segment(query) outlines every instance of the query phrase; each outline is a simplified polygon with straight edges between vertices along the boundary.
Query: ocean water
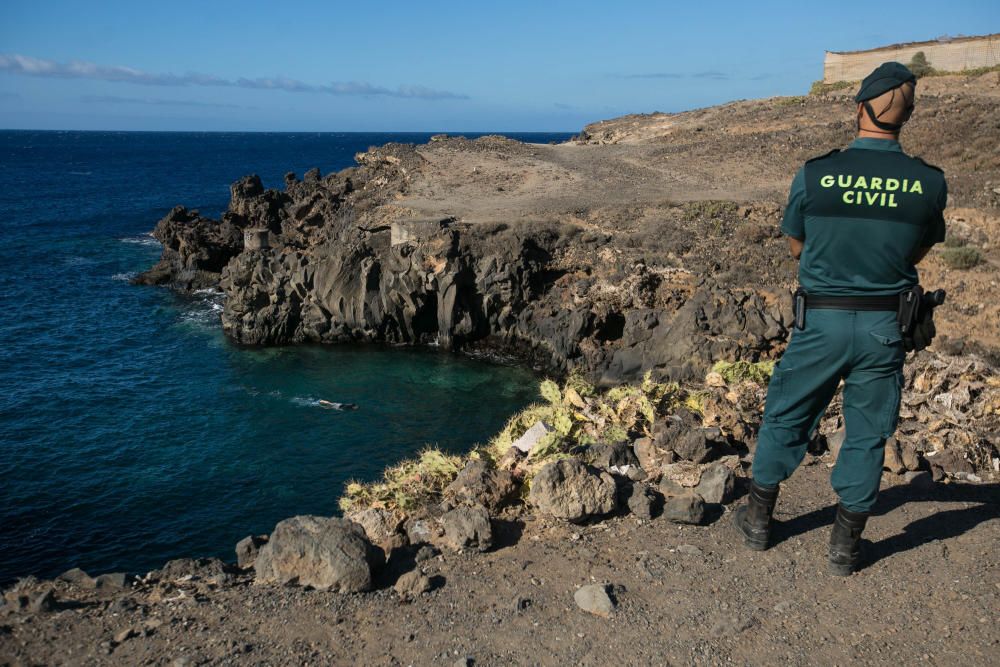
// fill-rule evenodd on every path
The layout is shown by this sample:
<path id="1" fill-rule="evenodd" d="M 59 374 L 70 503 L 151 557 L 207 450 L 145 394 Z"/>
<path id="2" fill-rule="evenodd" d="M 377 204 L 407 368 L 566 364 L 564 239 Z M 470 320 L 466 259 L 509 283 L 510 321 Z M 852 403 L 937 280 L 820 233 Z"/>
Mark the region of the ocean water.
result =
<path id="1" fill-rule="evenodd" d="M 1 131 L 0 146 L 0 584 L 28 574 L 49 577 L 75 565 L 93 573 L 122 570 L 141 573 L 177 556 L 218 556 L 231 560 L 234 543 L 248 534 L 269 532 L 278 520 L 298 513 L 331 514 L 346 479 L 375 479 L 384 467 L 430 443 L 457 451 L 488 439 L 514 410 L 536 399 L 536 379 L 527 371 L 434 351 L 364 346 L 308 346 L 250 349 L 233 346 L 220 331 L 221 295 L 208 291 L 186 298 L 162 288 L 131 286 L 127 278 L 155 263 L 161 248 L 147 233 L 178 202 L 216 217 L 227 205 L 229 183 L 248 173 L 259 173 L 266 186 L 280 187 L 284 173 L 318 167 L 325 173 L 352 165 L 355 152 L 389 141 L 425 142 L 430 134 L 125 133 Z M 319 400 L 358 404 L 355 412 L 325 409 Z M 566 139 L 568 134 L 512 135 L 537 142 Z"/>

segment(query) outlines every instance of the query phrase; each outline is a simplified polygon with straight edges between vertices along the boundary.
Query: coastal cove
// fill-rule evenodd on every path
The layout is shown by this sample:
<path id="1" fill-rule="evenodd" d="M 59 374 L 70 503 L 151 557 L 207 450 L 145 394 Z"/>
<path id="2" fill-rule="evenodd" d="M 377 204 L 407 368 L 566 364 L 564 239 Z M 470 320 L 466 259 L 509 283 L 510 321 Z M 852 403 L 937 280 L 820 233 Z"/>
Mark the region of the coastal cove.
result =
<path id="1" fill-rule="evenodd" d="M 215 528 L 220 550 L 193 543 L 164 552 L 153 568 L 61 561 L 55 579 L 21 578 L 3 591 L 0 650 L 16 664 L 559 664 L 822 664 L 928 662 L 988 665 L 998 643 L 996 576 L 1000 329 L 991 295 L 997 271 L 997 157 L 971 135 L 994 118 L 1000 80 L 960 78 L 929 84 L 903 145 L 950 172 L 949 241 L 921 263 L 922 281 L 948 291 L 935 344 L 906 363 L 898 428 L 886 445 L 879 497 L 860 569 L 845 579 L 827 574 L 826 554 L 837 501 L 829 475 L 847 439 L 843 401 L 835 396 L 796 473 L 783 484 L 770 550 L 749 551 L 731 519 L 746 494 L 770 377 L 788 339 L 796 267 L 778 227 L 789 178 L 818 148 L 844 145 L 854 133 L 847 93 L 753 100 L 676 114 L 641 114 L 592 123 L 571 140 L 551 145 L 494 136 L 383 143 L 352 156 L 356 166 L 339 171 L 289 155 L 278 170 L 217 181 L 218 200 L 171 194 L 171 205 L 122 216 L 121 199 L 46 245 L 19 241 L 2 258 L 19 270 L 2 288 L 24 304 L 24 285 L 46 286 L 58 307 L 32 312 L 5 333 L 7 367 L 45 379 L 28 352 L 46 349 L 65 369 L 67 351 L 81 349 L 81 332 L 124 373 L 118 386 L 91 379 L 99 365 L 80 365 L 64 384 L 17 385 L 3 418 L 33 414 L 40 434 L 84 395 L 98 395 L 128 438 L 118 459 L 95 459 L 105 480 L 130 479 L 116 465 L 155 474 L 183 468 L 160 493 L 201 513 L 175 518 Z M 104 540 L 152 513 L 129 514 L 67 482 L 65 451 L 28 466 L 46 448 L 23 448 L 18 469 L 4 461 L 6 480 L 22 470 L 42 471 L 56 493 L 83 496 Z M 265 506 L 239 479 L 282 493 L 319 489 L 319 507 L 300 499 L 261 528 L 207 512 L 205 498 L 221 497 L 243 506 Z M 524 370 L 482 365 L 448 351 L 515 357 L 552 376 L 541 382 Z M 168 415 L 177 435 L 120 416 L 141 408 Z M 204 447 L 219 434 L 204 417 L 221 408 L 232 420 L 227 447 Z M 74 243 L 103 221 L 114 228 L 81 254 Z M 248 449 L 254 427 L 273 427 L 287 435 Z M 974 146 L 983 169 L 968 170 L 953 145 Z M 350 465 L 374 471 L 346 486 L 333 478 Z M 73 310 L 91 286 L 104 309 Z M 92 269 L 48 275 L 37 267 L 84 266 L 99 256 Z M 15 527 L 11 547 L 45 537 Z M 92 424 L 80 417 L 60 434 L 83 435 Z M 359 405 L 357 410 L 323 410 L 319 400 Z M 172 332 L 188 325 L 198 332 L 189 346 Z M 145 325 L 121 328 L 126 310 Z M 112 355 L 127 342 L 146 352 Z"/>
<path id="2" fill-rule="evenodd" d="M 185 201 L 214 216 L 228 205 L 229 184 L 252 170 L 275 187 L 288 170 L 337 170 L 352 164 L 354 153 L 390 141 L 426 142 L 430 134 L 285 134 L 0 132 L 0 204 L 8 227 L 0 253 L 0 289 L 6 308 L 0 327 L 0 447 L 0 526 L 0 583 L 30 574 L 48 578 L 74 565 L 93 571 L 143 572 L 175 557 L 197 555 L 231 557 L 233 543 L 246 534 L 268 532 L 279 519 L 302 513 L 333 514 L 345 480 L 377 478 L 383 468 L 432 444 L 454 452 L 493 435 L 513 412 L 537 397 L 537 382 L 532 372 L 424 349 L 349 346 L 244 348 L 227 341 L 220 328 L 221 294 L 211 289 L 187 295 L 130 285 L 129 278 L 154 263 L 162 248 L 147 232 L 176 202 Z M 357 410 L 325 409 L 320 400 L 357 404 Z M 568 135 L 515 135 L 528 141 L 564 140 Z"/>

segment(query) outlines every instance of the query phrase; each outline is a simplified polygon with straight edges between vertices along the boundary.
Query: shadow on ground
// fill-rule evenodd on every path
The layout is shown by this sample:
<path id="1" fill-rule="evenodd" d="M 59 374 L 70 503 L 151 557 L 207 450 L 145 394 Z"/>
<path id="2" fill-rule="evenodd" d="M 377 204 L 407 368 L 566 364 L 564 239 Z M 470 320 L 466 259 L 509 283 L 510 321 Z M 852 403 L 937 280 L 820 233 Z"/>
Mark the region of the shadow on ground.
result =
<path id="1" fill-rule="evenodd" d="M 913 549 L 930 542 L 956 537 L 989 520 L 1000 518 L 1000 484 L 941 484 L 931 488 L 921 488 L 910 485 L 894 486 L 880 493 L 872 516 L 886 515 L 905 504 L 918 502 L 975 503 L 973 506 L 946 510 L 915 520 L 904 527 L 902 532 L 866 546 L 864 568 L 888 557 Z M 837 505 L 831 505 L 788 520 L 774 523 L 773 538 L 775 545 L 815 529 L 832 525 Z"/>

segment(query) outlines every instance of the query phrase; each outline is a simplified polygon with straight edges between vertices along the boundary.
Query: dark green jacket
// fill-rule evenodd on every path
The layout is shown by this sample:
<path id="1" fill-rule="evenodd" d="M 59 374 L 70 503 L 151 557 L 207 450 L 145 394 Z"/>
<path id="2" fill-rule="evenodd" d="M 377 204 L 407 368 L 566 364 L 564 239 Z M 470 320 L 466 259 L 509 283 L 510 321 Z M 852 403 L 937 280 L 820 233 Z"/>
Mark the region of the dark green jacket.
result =
<path id="1" fill-rule="evenodd" d="M 847 150 L 838 151 L 807 161 L 794 178 L 781 229 L 785 234 L 805 242 L 799 265 L 799 283 L 809 293 L 830 295 L 893 294 L 918 283 L 917 270 L 912 260 L 918 249 L 944 241 L 945 229 L 943 214 L 947 198 L 946 182 L 942 170 L 903 153 L 898 142 L 893 140 L 862 138 L 853 141 Z"/>

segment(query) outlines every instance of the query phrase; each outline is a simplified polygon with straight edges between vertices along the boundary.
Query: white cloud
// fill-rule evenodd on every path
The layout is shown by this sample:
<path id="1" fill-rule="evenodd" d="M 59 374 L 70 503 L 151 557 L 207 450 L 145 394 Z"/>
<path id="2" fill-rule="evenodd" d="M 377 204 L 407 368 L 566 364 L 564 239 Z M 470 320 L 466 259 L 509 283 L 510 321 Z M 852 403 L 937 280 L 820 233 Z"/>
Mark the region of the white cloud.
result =
<path id="1" fill-rule="evenodd" d="M 240 78 L 231 80 L 211 75 L 191 72 L 181 75 L 166 73 L 152 73 L 130 67 L 101 65 L 85 61 L 73 61 L 63 63 L 16 54 L 0 54 L 0 72 L 26 76 L 69 79 L 85 79 L 155 86 L 176 86 L 236 87 L 260 90 L 278 90 L 286 92 L 371 97 L 376 96 L 427 100 L 468 99 L 466 95 L 414 85 L 401 86 L 392 89 L 363 82 L 335 82 L 323 85 L 315 85 L 284 77 L 268 78 Z"/>

